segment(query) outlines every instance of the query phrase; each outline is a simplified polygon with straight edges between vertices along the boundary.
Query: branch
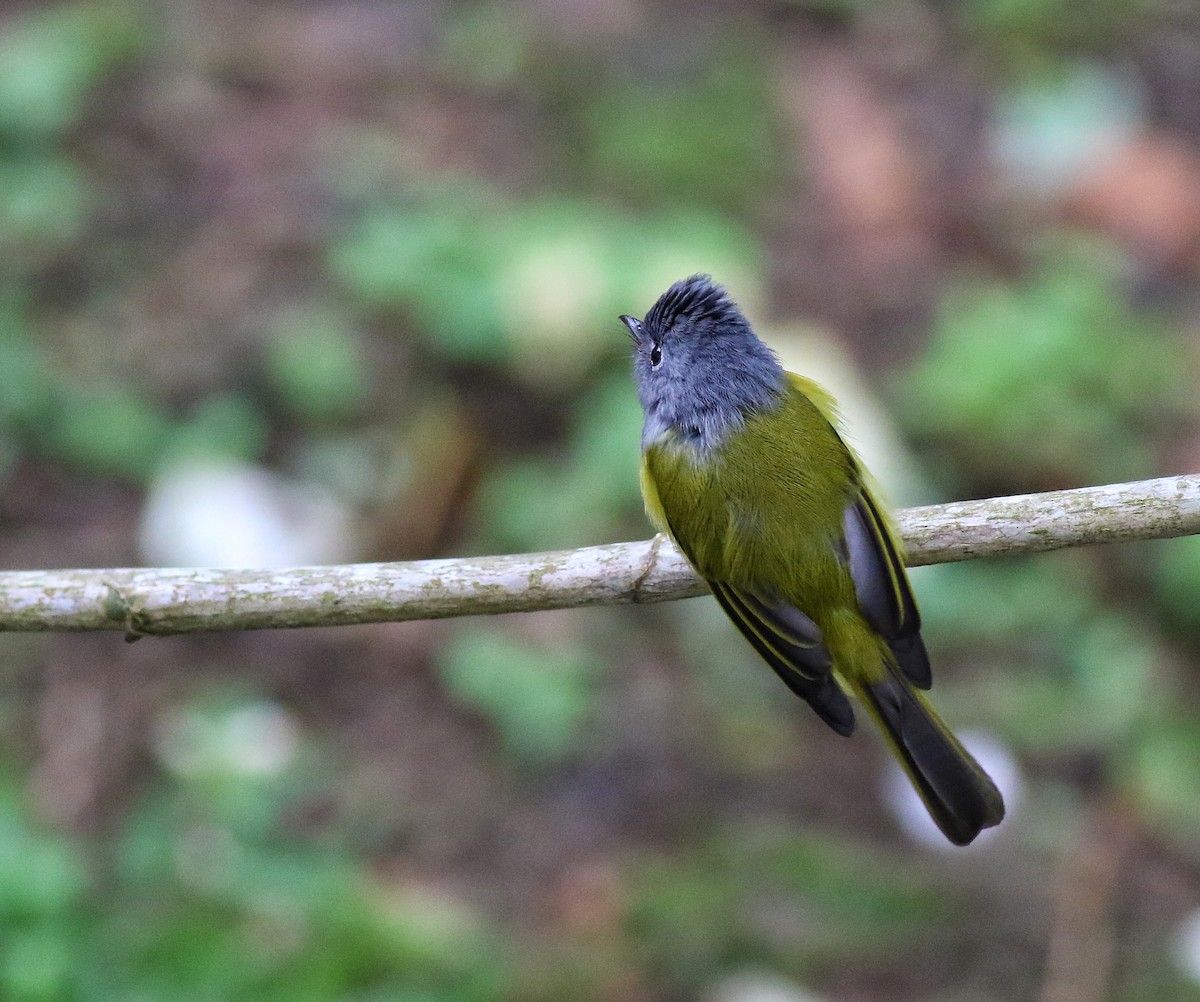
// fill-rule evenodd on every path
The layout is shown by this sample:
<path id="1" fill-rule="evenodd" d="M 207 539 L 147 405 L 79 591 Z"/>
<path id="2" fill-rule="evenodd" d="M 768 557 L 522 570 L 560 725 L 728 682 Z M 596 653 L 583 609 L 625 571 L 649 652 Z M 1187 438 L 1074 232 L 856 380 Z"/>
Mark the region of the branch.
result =
<path id="1" fill-rule="evenodd" d="M 123 631 L 130 637 L 223 630 L 342 625 L 624 603 L 656 602 L 702 595 L 707 589 L 668 540 L 656 539 L 545 553 L 258 571 L 194 569 L 91 569 L 0 572 L 0 631 Z M 1139 482 L 907 509 L 897 514 L 911 566 L 1110 542 L 1200 534 L 1200 476 L 1191 475 Z"/>

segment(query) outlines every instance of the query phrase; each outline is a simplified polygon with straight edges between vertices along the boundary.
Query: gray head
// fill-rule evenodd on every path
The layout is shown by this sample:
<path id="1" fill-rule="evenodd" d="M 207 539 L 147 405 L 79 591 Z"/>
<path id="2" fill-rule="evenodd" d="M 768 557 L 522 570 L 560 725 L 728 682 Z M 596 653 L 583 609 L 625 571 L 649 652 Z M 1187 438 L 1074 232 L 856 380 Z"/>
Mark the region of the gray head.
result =
<path id="1" fill-rule="evenodd" d="M 726 433 L 740 425 L 748 413 L 773 406 L 784 386 L 785 373 L 771 350 L 758 339 L 739 308 L 709 276 L 695 275 L 675 283 L 653 305 L 643 321 L 627 315 L 620 316 L 635 342 L 634 376 L 644 413 L 643 449 L 672 429 L 701 454 L 720 443 Z"/>

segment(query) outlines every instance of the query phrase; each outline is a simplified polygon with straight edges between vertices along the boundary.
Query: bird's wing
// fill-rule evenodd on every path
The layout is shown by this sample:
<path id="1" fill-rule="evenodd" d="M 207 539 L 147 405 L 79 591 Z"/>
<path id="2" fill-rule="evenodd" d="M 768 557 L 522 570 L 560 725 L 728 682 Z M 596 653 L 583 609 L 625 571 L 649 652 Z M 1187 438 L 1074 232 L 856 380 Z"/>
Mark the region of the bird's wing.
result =
<path id="1" fill-rule="evenodd" d="M 904 675 L 918 688 L 927 689 L 931 686 L 931 668 L 920 633 L 920 618 L 896 544 L 891 531 L 866 487 L 862 487 L 857 496 L 845 509 L 843 519 L 845 558 L 850 570 L 860 610 L 867 621 L 886 641 Z"/>
<path id="2" fill-rule="evenodd" d="M 831 658 L 816 624 L 799 610 L 784 601 L 756 595 L 723 582 L 708 580 L 710 587 L 719 604 L 752 646 L 792 691 L 806 701 L 827 724 L 840 734 L 847 735 L 854 730 L 854 716 L 849 700 L 833 677 Z"/>
<path id="3" fill-rule="evenodd" d="M 831 656 L 822 641 L 820 630 L 812 620 L 793 606 L 769 596 L 754 594 L 725 582 L 704 576 L 719 604 L 742 634 L 789 688 L 808 703 L 837 732 L 848 735 L 854 729 L 854 716 L 849 700 L 832 675 Z M 695 568 L 701 567 L 696 555 L 677 534 L 660 499 L 650 464 L 644 460 L 641 471 L 641 485 L 647 513 L 657 529 L 668 534 Z"/>

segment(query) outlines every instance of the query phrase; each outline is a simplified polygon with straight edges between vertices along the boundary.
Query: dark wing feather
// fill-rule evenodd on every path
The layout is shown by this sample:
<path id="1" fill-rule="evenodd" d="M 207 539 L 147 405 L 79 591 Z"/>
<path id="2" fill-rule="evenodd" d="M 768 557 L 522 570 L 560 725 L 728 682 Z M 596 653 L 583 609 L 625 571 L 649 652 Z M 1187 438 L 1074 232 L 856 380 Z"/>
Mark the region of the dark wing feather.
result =
<path id="1" fill-rule="evenodd" d="M 839 734 L 848 735 L 854 730 L 854 715 L 849 700 L 832 675 L 832 661 L 815 624 L 792 606 L 750 595 L 722 582 L 708 581 L 713 593 L 722 608 L 751 645 L 793 692 L 808 703 L 819 716 Z"/>
<path id="2" fill-rule="evenodd" d="M 863 487 L 855 501 L 844 510 L 843 527 L 847 558 L 859 605 L 865 619 L 887 642 L 905 676 L 918 688 L 927 689 L 931 686 L 931 671 L 928 658 L 920 633 L 920 618 L 903 565 L 890 534 L 869 492 Z"/>

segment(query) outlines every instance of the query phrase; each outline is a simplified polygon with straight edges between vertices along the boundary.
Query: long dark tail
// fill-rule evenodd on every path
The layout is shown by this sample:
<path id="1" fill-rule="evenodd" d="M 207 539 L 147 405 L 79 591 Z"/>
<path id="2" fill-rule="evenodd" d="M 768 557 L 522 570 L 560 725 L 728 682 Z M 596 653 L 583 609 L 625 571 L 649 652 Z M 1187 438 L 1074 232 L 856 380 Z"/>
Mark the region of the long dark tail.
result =
<path id="1" fill-rule="evenodd" d="M 925 698 L 897 669 L 893 668 L 886 678 L 873 684 L 858 686 L 859 694 L 878 721 L 936 824 L 950 841 L 958 845 L 970 844 L 983 829 L 996 825 L 1003 819 L 1005 810 L 1002 796 L 991 779 L 950 731 Z"/>

